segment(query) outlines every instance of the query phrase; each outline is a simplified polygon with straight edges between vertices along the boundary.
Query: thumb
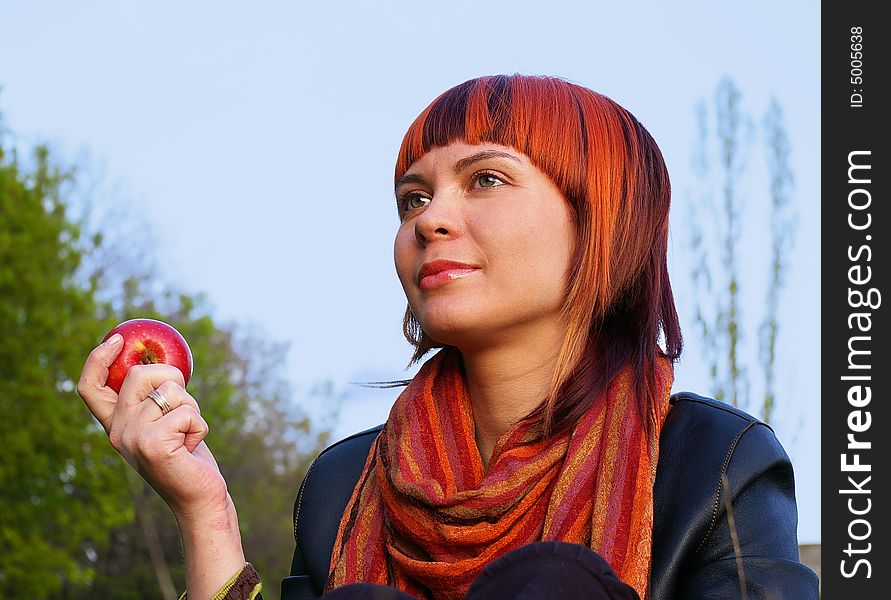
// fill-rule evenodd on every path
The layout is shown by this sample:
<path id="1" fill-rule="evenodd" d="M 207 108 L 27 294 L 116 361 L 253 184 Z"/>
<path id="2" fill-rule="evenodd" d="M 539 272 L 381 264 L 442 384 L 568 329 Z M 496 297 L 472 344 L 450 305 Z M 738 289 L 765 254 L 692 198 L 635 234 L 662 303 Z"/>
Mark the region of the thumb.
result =
<path id="1" fill-rule="evenodd" d="M 108 376 L 109 368 L 121 352 L 123 348 L 123 338 L 121 334 L 116 333 L 105 338 L 102 343 L 93 350 L 91 357 L 95 354 L 96 361 L 95 366 L 98 374 L 102 375 L 101 385 L 104 386 Z"/>
<path id="2" fill-rule="evenodd" d="M 98 348 L 102 349 L 102 353 L 106 361 L 106 369 L 116 359 L 122 348 L 123 336 L 119 333 L 114 333 L 114 334 L 105 338 Z"/>
<path id="3" fill-rule="evenodd" d="M 107 339 L 93 350 L 87 358 L 77 386 L 78 393 L 85 402 L 90 410 L 103 425 L 107 425 L 107 422 L 114 410 L 114 405 L 117 399 L 117 394 L 106 386 L 109 367 L 121 352 L 123 345 L 123 337 L 119 334 L 115 334 Z"/>

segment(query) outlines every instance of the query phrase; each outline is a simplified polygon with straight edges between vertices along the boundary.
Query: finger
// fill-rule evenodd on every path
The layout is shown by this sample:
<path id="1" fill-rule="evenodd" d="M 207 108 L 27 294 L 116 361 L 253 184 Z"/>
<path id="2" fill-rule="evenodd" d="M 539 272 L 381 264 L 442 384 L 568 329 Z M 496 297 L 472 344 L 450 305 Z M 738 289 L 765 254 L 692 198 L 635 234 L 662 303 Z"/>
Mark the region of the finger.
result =
<path id="1" fill-rule="evenodd" d="M 186 405 L 191 406 L 194 410 L 200 414 L 200 408 L 196 400 L 184 389 L 179 384 L 168 380 L 163 383 L 154 391 L 162 396 L 169 407 L 169 412 L 181 406 Z M 153 399 L 150 392 L 137 409 L 141 415 L 138 419 L 141 422 L 151 422 L 160 419 L 163 415 L 162 403 L 160 404 Z"/>
<path id="2" fill-rule="evenodd" d="M 110 418 L 114 411 L 118 396 L 115 392 L 106 386 L 109 366 L 114 362 L 123 347 L 121 334 L 116 334 L 95 348 L 86 359 L 76 390 L 93 414 L 107 430 Z"/>
<path id="3" fill-rule="evenodd" d="M 149 394 L 167 381 L 171 381 L 184 388 L 185 384 L 182 372 L 174 366 L 163 364 L 151 364 L 147 365 L 134 365 L 129 369 L 122 385 L 118 400 L 122 408 L 131 409 L 147 398 Z"/>
<path id="4" fill-rule="evenodd" d="M 166 421 L 165 427 L 174 426 L 174 431 L 181 436 L 182 444 L 191 454 L 196 448 L 205 438 L 209 432 L 209 426 L 193 406 L 184 404 L 163 417 L 161 422 Z"/>
<path id="5" fill-rule="evenodd" d="M 171 404 L 171 408 L 175 408 L 184 404 L 190 405 L 200 414 L 200 408 L 196 400 L 180 385 L 172 381 L 166 381 L 156 390 L 163 394 Z"/>

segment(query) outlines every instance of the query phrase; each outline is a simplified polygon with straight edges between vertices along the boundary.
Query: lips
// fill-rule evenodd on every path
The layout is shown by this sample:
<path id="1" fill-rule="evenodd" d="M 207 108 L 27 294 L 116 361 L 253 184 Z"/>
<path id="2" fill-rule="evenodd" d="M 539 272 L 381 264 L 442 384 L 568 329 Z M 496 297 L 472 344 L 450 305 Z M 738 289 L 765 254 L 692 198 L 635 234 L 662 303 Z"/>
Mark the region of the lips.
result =
<path id="1" fill-rule="evenodd" d="M 421 290 L 427 291 L 438 287 L 456 279 L 459 279 L 467 276 L 478 270 L 479 266 L 453 261 L 441 259 L 426 263 L 421 267 L 418 273 L 418 279 Z"/>

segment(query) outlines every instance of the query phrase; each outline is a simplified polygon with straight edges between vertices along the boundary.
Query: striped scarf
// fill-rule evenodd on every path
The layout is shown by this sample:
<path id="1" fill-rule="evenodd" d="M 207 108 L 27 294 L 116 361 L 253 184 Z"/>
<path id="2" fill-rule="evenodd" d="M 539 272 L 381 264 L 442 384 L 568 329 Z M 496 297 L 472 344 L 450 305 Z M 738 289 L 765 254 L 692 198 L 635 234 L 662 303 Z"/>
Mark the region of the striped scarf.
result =
<path id="1" fill-rule="evenodd" d="M 502 555 L 531 542 L 557 540 L 587 545 L 603 556 L 622 580 L 632 585 L 644 599 L 649 579 L 653 518 L 653 492 L 658 454 L 658 435 L 668 410 L 673 371 L 669 360 L 660 357 L 655 378 L 659 401 L 651 409 L 656 425 L 652 436 L 634 415 L 636 398 L 629 368 L 620 373 L 569 434 L 542 440 L 539 425 L 525 420 L 499 437 L 488 466 L 484 468 L 475 440 L 471 405 L 458 352 L 443 350 L 426 362 L 394 404 L 387 423 L 372 446 L 363 471 L 342 518 L 333 551 L 327 590 L 357 581 L 391 585 L 417 597 L 450 600 L 461 599 L 484 567 Z"/>

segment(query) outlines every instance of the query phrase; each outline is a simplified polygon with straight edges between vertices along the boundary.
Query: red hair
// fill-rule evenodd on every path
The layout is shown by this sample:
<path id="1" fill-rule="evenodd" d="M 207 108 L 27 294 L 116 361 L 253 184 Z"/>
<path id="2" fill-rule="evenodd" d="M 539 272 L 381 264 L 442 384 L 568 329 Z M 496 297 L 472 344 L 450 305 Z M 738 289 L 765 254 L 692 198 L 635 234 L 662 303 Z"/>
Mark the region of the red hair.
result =
<path id="1" fill-rule="evenodd" d="M 650 416 L 655 360 L 661 354 L 675 361 L 681 353 L 682 339 L 667 270 L 668 217 L 670 202 L 670 182 L 661 152 L 648 132 L 632 114 L 607 97 L 559 78 L 516 75 L 475 78 L 450 89 L 433 101 L 413 122 L 402 141 L 395 169 L 396 181 L 428 150 L 461 140 L 469 144 L 493 143 L 511 147 L 527 156 L 562 192 L 573 213 L 577 249 L 569 273 L 564 308 L 568 325 L 552 380 L 551 393 L 530 417 L 543 419 L 545 435 L 560 433 L 573 425 L 621 369 L 630 364 L 636 371 L 641 414 Z M 415 347 L 412 363 L 440 344 L 425 334 L 408 308 L 404 322 L 405 336 Z M 658 345 L 661 333 L 665 349 Z"/>

